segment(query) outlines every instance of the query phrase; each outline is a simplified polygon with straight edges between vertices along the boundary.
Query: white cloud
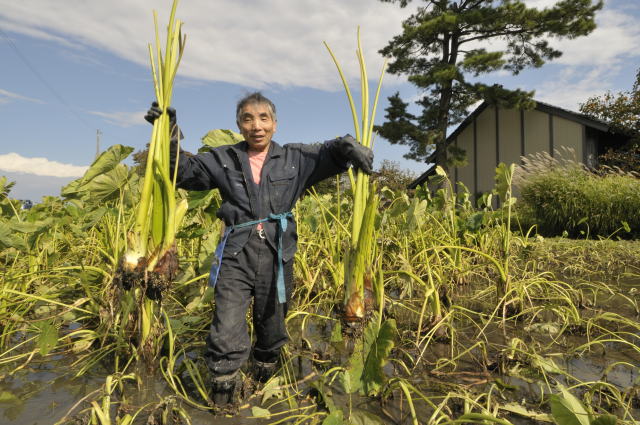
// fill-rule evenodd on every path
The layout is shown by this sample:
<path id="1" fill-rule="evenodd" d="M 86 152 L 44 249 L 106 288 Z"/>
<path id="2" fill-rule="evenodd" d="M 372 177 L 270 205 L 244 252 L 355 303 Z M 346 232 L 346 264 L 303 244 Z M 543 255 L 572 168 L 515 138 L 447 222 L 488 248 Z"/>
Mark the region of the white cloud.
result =
<path id="1" fill-rule="evenodd" d="M 183 30 L 187 36 L 187 47 L 178 75 L 205 81 L 224 81 L 254 88 L 286 86 L 301 86 L 341 91 L 341 84 L 334 66 L 322 43 L 326 39 L 341 62 L 354 90 L 359 89 L 354 83 L 359 76 L 355 54 L 356 25 L 361 25 L 363 47 L 367 60 L 370 80 L 376 81 L 382 60 L 377 51 L 401 31 L 401 22 L 424 2 L 416 0 L 407 9 L 374 0 L 327 0 L 320 2 L 313 0 L 216 0 L 189 0 L 178 5 L 177 17 L 185 22 Z M 82 0 L 49 1 L 45 0 L 0 0 L 0 28 L 71 46 L 76 53 L 87 46 L 102 48 L 130 61 L 148 66 L 148 42 L 154 39 L 152 9 L 158 8 L 161 34 L 167 19 L 170 3 L 151 0 L 98 2 Z M 577 104 L 592 95 L 616 88 L 614 80 L 620 66 L 632 61 L 636 62 L 640 54 L 640 27 L 630 8 L 639 8 L 635 0 L 607 0 L 605 8 L 596 14 L 597 29 L 588 36 L 574 39 L 553 40 L 553 45 L 563 51 L 563 56 L 551 63 L 562 65 L 563 72 L 549 77 L 547 83 L 537 87 L 538 98 L 575 109 Z M 125 127 L 140 123 L 140 113 L 93 111 L 110 123 Z M 558 0 L 526 0 L 527 5 L 541 8 L 552 6 Z M 389 76 L 385 81 L 386 86 L 402 83 L 406 79 Z M 500 49 L 505 43 L 498 41 L 484 47 Z M 179 83 L 188 84 L 189 80 L 181 79 Z"/>
<path id="2" fill-rule="evenodd" d="M 557 0 L 525 0 L 525 4 L 529 7 L 534 7 L 540 9 L 547 8 L 551 7 L 559 1 Z"/>
<path id="3" fill-rule="evenodd" d="M 362 25 L 362 43 L 369 66 L 370 79 L 375 79 L 382 63 L 378 50 L 386 45 L 389 39 L 400 32 L 402 20 L 411 13 L 411 9 L 372 0 L 327 0 L 320 2 L 313 0 L 241 0 L 191 0 L 178 5 L 177 17 L 185 22 L 183 31 L 187 36 L 187 45 L 179 73 L 184 76 L 205 80 L 224 81 L 257 88 L 268 85 L 301 86 L 332 90 L 340 88 L 340 79 L 321 41 L 328 42 L 342 63 L 348 78 L 353 80 L 359 76 L 355 54 L 357 24 Z M 148 62 L 147 45 L 154 37 L 151 9 L 161 7 L 159 11 L 160 32 L 164 32 L 170 2 L 113 0 L 109 2 L 89 2 L 85 0 L 67 0 L 63 3 L 43 0 L 0 0 L 0 25 L 10 30 L 57 41 L 61 38 L 70 42 L 103 48 L 121 57 L 146 66 Z"/>
<path id="4" fill-rule="evenodd" d="M 74 49 L 81 49 L 82 46 L 74 42 L 41 29 L 34 27 L 30 27 L 24 26 L 17 22 L 0 19 L 0 28 L 8 31 L 20 33 L 36 38 L 52 41 Z M 1 0 L 0 4 L 2 4 Z"/>
<path id="5" fill-rule="evenodd" d="M 588 71 L 575 67 L 567 67 L 552 80 L 548 81 L 540 86 L 536 91 L 536 99 L 545 102 L 568 109 L 576 111 L 579 109 L 579 104 L 585 102 L 589 97 L 598 96 L 609 90 L 612 84 L 611 78 L 616 74 L 617 69 L 605 66 L 598 67 L 593 67 Z"/>
<path id="6" fill-rule="evenodd" d="M 42 157 L 27 158 L 15 153 L 10 153 L 6 154 L 0 154 L 0 170 L 9 172 L 26 173 L 41 176 L 64 177 L 79 177 L 83 175 L 89 167 L 85 166 L 79 166 L 52 161 Z"/>
<path id="7" fill-rule="evenodd" d="M 91 114 L 102 117 L 107 122 L 113 125 L 125 128 L 137 125 L 145 124 L 144 117 L 147 111 L 129 112 L 111 112 L 91 111 L 87 111 Z"/>
<path id="8" fill-rule="evenodd" d="M 38 99 L 25 96 L 15 93 L 2 89 L 0 89 L 0 104 L 4 104 L 9 103 L 15 100 L 19 100 L 24 101 L 35 103 L 40 103 L 40 104 L 44 103 L 43 101 Z"/>
<path id="9" fill-rule="evenodd" d="M 572 66 L 585 66 L 614 65 L 633 57 L 640 57 L 640 52 L 637 48 L 640 43 L 640 28 L 637 24 L 637 17 L 625 12 L 623 7 L 615 9 L 607 8 L 596 12 L 596 29 L 587 35 L 571 39 L 566 38 L 558 39 L 549 39 L 551 46 L 562 52 L 562 57 L 548 62 Z M 479 48 L 484 47 L 490 50 L 504 50 L 507 45 L 506 39 L 494 39 L 496 40 L 470 43 L 469 48 Z M 549 7 L 559 0 L 529 0 L 526 5 L 538 7 Z"/>
<path id="10" fill-rule="evenodd" d="M 626 14 L 616 10 L 609 9 L 600 11 L 596 15 L 597 28 L 587 36 L 570 40 L 566 39 L 553 42 L 554 46 L 563 52 L 563 56 L 556 60 L 557 63 L 569 65 L 594 65 L 611 66 L 622 62 L 631 57 L 639 57 L 640 53 L 637 48 L 640 43 L 640 28 L 637 23 L 637 18 L 632 15 Z"/>

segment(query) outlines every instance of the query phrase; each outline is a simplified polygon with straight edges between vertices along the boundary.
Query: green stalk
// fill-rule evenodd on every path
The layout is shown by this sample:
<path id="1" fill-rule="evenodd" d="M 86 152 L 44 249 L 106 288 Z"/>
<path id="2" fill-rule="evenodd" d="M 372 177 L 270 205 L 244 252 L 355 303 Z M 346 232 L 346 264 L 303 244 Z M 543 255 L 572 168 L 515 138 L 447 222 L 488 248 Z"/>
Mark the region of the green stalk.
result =
<path id="1" fill-rule="evenodd" d="M 360 129 L 358 121 L 358 118 L 353 99 L 347 82 L 341 67 L 335 56 L 330 48 L 325 41 L 324 44 L 332 58 L 336 66 L 342 81 L 349 103 L 354 123 L 355 135 L 356 140 L 360 140 Z"/>
<path id="2" fill-rule="evenodd" d="M 356 171 L 355 179 L 353 171 L 349 169 L 349 176 L 354 200 L 350 243 L 345 256 L 345 317 L 350 320 L 364 318 L 364 285 L 365 273 L 369 273 L 374 269 L 370 266 L 373 262 L 371 245 L 375 239 L 374 234 L 374 228 L 378 199 L 370 185 L 369 176 L 360 170 Z M 360 118 L 358 116 L 351 92 L 339 62 L 326 42 L 324 43 L 336 66 L 347 96 L 353 119 L 356 138 L 362 145 L 371 148 L 372 144 L 373 124 L 383 77 L 386 66 L 386 61 L 383 67 L 378 84 L 374 104 L 370 109 L 369 94 L 369 86 L 366 65 L 360 39 L 360 31 L 358 27 L 357 36 L 357 48 L 356 53 L 360 67 L 361 101 Z"/>
<path id="3" fill-rule="evenodd" d="M 355 179 L 353 171 L 349 169 L 349 177 L 353 194 L 353 210 L 351 226 L 351 242 L 344 257 L 345 273 L 345 318 L 350 321 L 364 318 L 364 284 L 365 276 L 370 280 L 373 260 L 372 247 L 375 240 L 374 231 L 378 200 L 374 187 L 370 187 L 369 176 L 360 170 L 356 171 Z M 357 141 L 368 148 L 372 148 L 373 123 L 385 69 L 386 63 L 382 66 L 374 103 L 371 109 L 369 103 L 369 84 L 366 65 L 360 39 L 360 28 L 358 28 L 356 54 L 360 68 L 361 109 L 359 118 L 349 86 L 339 63 L 328 44 L 324 43 L 336 66 L 346 93 L 353 120 L 353 125 Z"/>
<path id="4" fill-rule="evenodd" d="M 131 269 L 135 269 L 142 258 L 146 259 L 147 270 L 152 271 L 160 258 L 171 249 L 175 242 L 175 233 L 186 211 L 184 201 L 178 206 L 175 199 L 175 170 L 169 170 L 170 143 L 171 135 L 170 120 L 166 111 L 171 103 L 174 81 L 184 50 L 185 40 L 181 33 L 182 22 L 175 19 L 178 0 L 174 0 L 168 25 L 164 56 L 162 52 L 156 12 L 154 10 L 154 20 L 156 48 L 154 58 L 154 49 L 149 44 L 149 54 L 156 98 L 159 107 L 164 113 L 154 122 L 140 203 L 138 207 L 133 232 L 130 236 L 130 245 L 125 264 Z"/>

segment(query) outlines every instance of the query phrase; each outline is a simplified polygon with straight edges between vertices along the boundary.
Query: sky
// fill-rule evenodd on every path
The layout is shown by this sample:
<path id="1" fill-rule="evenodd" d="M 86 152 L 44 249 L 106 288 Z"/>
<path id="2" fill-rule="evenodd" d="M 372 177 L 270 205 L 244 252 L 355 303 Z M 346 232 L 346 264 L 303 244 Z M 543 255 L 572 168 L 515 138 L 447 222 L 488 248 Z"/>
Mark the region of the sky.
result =
<path id="1" fill-rule="evenodd" d="M 171 5 L 171 0 L 114 0 L 101 2 L 81 0 L 0 0 L 0 173 L 16 183 L 11 192 L 12 198 L 38 200 L 45 195 L 58 195 L 63 184 L 82 175 L 95 157 L 97 138 L 101 150 L 116 143 L 142 149 L 151 136 L 151 126 L 142 119 L 154 96 L 147 45 L 154 39 L 153 10 L 157 10 L 162 34 Z M 196 152 L 202 136 L 214 128 L 235 128 L 235 103 L 246 94 L 260 89 L 278 108 L 278 130 L 274 138 L 278 143 L 322 141 L 353 132 L 352 119 L 340 78 L 322 41 L 327 41 L 343 66 L 357 102 L 359 97 L 359 73 L 355 54 L 357 29 L 359 25 L 372 93 L 384 59 L 376 52 L 401 31 L 401 23 L 421 1 L 416 0 L 407 8 L 374 0 L 182 0 L 176 11 L 188 40 L 175 84 L 173 103 L 185 136 L 183 148 Z M 605 6 L 596 17 L 598 28 L 588 36 L 570 40 L 551 40 L 565 54 L 539 69 L 529 69 L 514 77 L 501 71 L 484 77 L 482 81 L 536 91 L 535 99 L 575 111 L 590 96 L 630 89 L 640 64 L 640 0 L 605 0 Z M 376 168 L 385 159 L 398 162 L 401 168 L 420 174 L 428 165 L 402 158 L 409 150 L 377 138 L 374 149 Z M 405 78 L 386 74 L 375 121 L 382 124 L 387 97 L 398 91 L 405 100 L 418 98 L 419 93 Z M 529 6 L 542 7 L 552 5 L 556 0 L 526 0 Z"/>

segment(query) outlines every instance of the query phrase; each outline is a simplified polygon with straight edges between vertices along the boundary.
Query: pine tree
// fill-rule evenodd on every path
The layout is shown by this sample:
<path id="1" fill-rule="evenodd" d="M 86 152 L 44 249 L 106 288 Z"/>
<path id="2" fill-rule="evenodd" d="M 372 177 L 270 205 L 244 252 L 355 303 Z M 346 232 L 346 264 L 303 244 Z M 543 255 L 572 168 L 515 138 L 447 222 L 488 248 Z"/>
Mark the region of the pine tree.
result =
<path id="1" fill-rule="evenodd" d="M 411 148 L 405 158 L 437 163 L 446 169 L 449 164 L 445 144 L 447 128 L 462 121 L 469 107 L 481 99 L 504 108 L 532 108 L 534 104 L 532 91 L 511 90 L 497 84 L 491 85 L 468 81 L 472 77 L 502 70 L 517 74 L 527 67 L 540 67 L 548 60 L 559 57 L 561 52 L 549 45 L 548 38 L 573 38 L 589 34 L 595 27 L 594 15 L 602 6 L 602 0 L 560 0 L 551 7 L 540 9 L 529 7 L 521 0 L 423 0 L 425 4 L 419 7 L 416 12 L 403 22 L 403 32 L 392 39 L 380 52 L 391 59 L 388 70 L 392 74 L 407 75 L 409 81 L 417 87 L 422 97 L 415 103 L 423 109 L 419 116 L 408 112 L 409 104 L 401 99 L 399 93 L 389 97 L 390 104 L 386 111 L 385 122 L 375 130 L 392 143 L 407 145 Z M 412 0 L 380 0 L 405 6 Z"/>

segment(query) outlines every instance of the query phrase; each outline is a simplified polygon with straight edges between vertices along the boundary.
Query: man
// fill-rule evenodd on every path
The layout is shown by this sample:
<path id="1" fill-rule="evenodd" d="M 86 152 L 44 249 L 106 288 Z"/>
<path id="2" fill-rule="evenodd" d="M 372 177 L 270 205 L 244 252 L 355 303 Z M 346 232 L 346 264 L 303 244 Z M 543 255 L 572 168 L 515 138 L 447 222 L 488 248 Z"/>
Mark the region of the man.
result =
<path id="1" fill-rule="evenodd" d="M 215 308 L 205 353 L 206 362 L 212 373 L 212 397 L 215 404 L 224 405 L 231 402 L 236 383 L 237 372 L 249 357 L 251 345 L 246 322 L 246 312 L 253 297 L 253 322 L 256 338 L 253 354 L 253 375 L 258 380 L 264 382 L 275 372 L 280 350 L 288 339 L 284 322 L 292 289 L 293 263 L 297 240 L 296 227 L 291 211 L 298 198 L 313 184 L 347 170 L 350 163 L 369 174 L 372 170 L 373 153 L 348 135 L 316 145 L 288 144 L 282 146 L 271 140 L 277 128 L 276 109 L 270 100 L 257 91 L 238 101 L 236 112 L 237 125 L 245 141 L 233 145 L 223 146 L 199 155 L 179 154 L 177 187 L 193 190 L 219 189 L 223 201 L 216 215 L 224 221 L 226 231 L 216 252 L 217 260 L 212 268 L 210 282 L 215 285 Z M 155 103 L 145 118 L 152 123 L 162 113 Z M 175 110 L 168 110 L 175 134 L 180 132 L 175 123 Z M 172 141 L 172 170 L 175 165 L 176 141 Z"/>

